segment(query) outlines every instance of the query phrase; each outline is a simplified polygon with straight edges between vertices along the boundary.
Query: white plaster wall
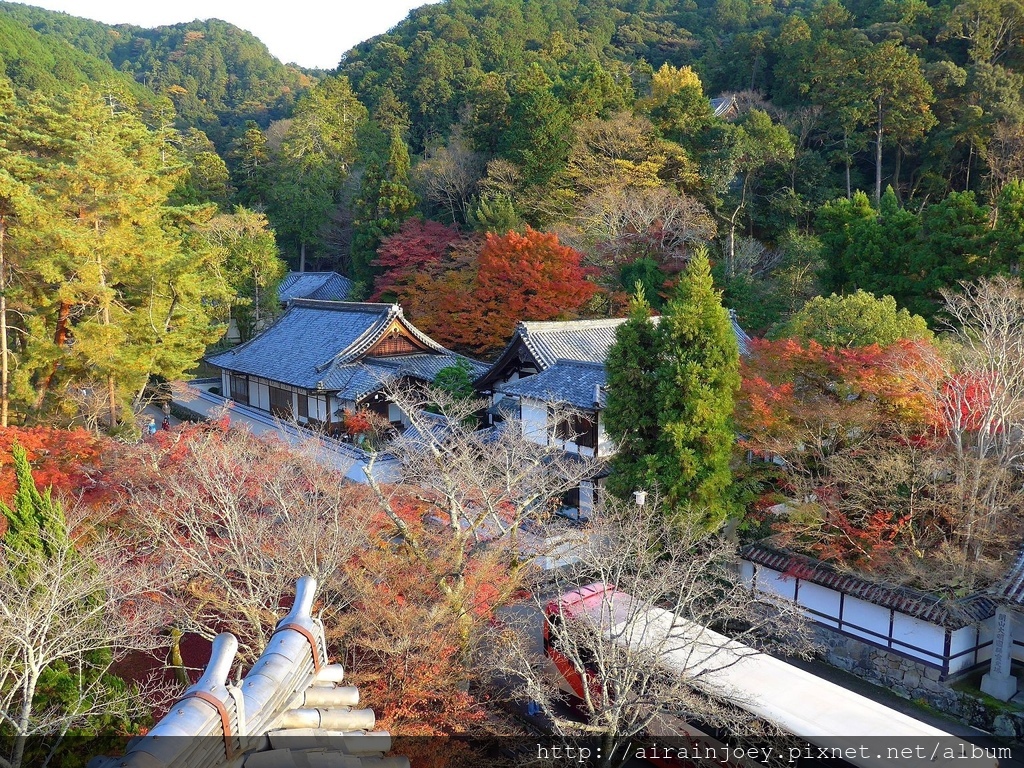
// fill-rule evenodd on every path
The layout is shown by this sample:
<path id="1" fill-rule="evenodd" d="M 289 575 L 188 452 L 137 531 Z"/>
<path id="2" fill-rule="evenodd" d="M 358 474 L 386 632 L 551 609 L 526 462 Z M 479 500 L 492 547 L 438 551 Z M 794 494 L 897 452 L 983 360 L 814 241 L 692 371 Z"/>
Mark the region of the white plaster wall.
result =
<path id="1" fill-rule="evenodd" d="M 230 399 L 231 395 L 230 382 L 230 375 L 226 370 L 222 369 L 221 374 L 221 393 L 223 397 Z"/>
<path id="2" fill-rule="evenodd" d="M 847 596 L 844 601 L 843 630 L 848 633 L 877 643 L 882 642 L 889 634 L 890 610 L 857 598 Z M 849 625 L 851 623 L 878 634 L 870 634 L 854 627 Z"/>
<path id="3" fill-rule="evenodd" d="M 390 422 L 401 422 L 403 425 L 408 426 L 408 419 L 400 408 L 393 403 L 389 403 L 388 408 L 388 417 Z"/>
<path id="4" fill-rule="evenodd" d="M 590 516 L 594 510 L 594 482 L 585 480 L 580 482 L 580 502 L 579 511 L 580 515 Z"/>
<path id="5" fill-rule="evenodd" d="M 759 590 L 778 595 L 789 600 L 793 600 L 795 596 L 795 588 L 796 580 L 793 578 L 783 577 L 781 573 L 765 568 L 758 568 L 757 573 L 756 583 Z"/>
<path id="6" fill-rule="evenodd" d="M 940 626 L 896 612 L 893 618 L 893 639 L 898 640 L 940 655 L 944 654 L 945 630 Z M 903 652 L 923 658 L 933 660 L 926 656 L 917 653 L 899 645 L 899 649 Z"/>
<path id="7" fill-rule="evenodd" d="M 521 420 L 524 437 L 540 445 L 546 445 L 548 441 L 547 422 L 547 407 L 545 403 L 524 398 L 521 403 Z"/>
<path id="8" fill-rule="evenodd" d="M 951 632 L 950 649 L 951 656 L 955 656 L 959 652 L 974 648 L 977 642 L 978 628 L 973 626 L 967 626 Z M 975 656 L 972 652 L 950 660 L 950 674 L 975 665 Z M 979 652 L 979 660 L 985 658 Z"/>
<path id="9" fill-rule="evenodd" d="M 813 583 L 800 581 L 797 604 L 830 617 L 838 617 L 841 597 L 839 592 Z M 815 614 L 807 614 L 810 619 L 831 627 L 838 627 L 838 622 Z"/>
<path id="10" fill-rule="evenodd" d="M 604 430 L 604 425 L 603 412 L 598 412 L 598 427 L 597 431 L 598 439 L 598 455 L 604 457 L 612 455 L 616 452 L 617 447 Z"/>

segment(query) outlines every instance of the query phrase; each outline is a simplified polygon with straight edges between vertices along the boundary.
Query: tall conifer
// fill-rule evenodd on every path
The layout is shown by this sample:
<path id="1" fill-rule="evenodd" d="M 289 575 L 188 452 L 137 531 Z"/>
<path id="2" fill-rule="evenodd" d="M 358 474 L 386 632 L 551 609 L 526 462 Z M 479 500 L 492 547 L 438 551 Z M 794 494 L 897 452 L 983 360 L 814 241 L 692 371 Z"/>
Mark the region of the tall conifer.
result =
<path id="1" fill-rule="evenodd" d="M 617 451 L 612 460 L 612 472 L 607 481 L 607 490 L 619 497 L 628 499 L 635 490 L 652 490 L 656 480 L 653 473 L 658 431 L 657 381 L 658 353 L 657 329 L 651 319 L 651 308 L 645 296 L 642 284 L 637 283 L 637 291 L 630 304 L 630 313 L 627 321 L 616 328 L 615 341 L 609 350 L 607 361 L 607 404 L 603 416 L 606 432 L 616 443 Z"/>
<path id="2" fill-rule="evenodd" d="M 740 384 L 738 345 L 727 310 L 723 308 L 719 292 L 714 289 L 707 252 L 700 249 L 693 257 L 662 317 L 658 329 L 661 351 L 658 374 L 657 404 L 660 430 L 656 456 L 656 471 L 659 487 L 675 514 L 687 517 L 710 530 L 718 528 L 732 512 L 730 459 L 734 435 L 732 421 L 733 401 Z"/>

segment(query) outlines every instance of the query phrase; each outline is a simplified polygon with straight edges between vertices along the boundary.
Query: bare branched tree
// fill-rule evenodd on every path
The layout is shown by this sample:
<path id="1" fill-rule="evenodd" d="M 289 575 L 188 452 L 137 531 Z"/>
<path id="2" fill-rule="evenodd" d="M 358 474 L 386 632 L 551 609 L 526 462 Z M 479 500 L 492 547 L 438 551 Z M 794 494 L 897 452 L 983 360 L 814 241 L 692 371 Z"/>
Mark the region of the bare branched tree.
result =
<path id="1" fill-rule="evenodd" d="M 756 651 L 751 647 L 723 643 L 722 631 L 750 646 L 784 648 L 789 654 L 802 655 L 811 651 L 804 626 L 792 607 L 771 601 L 765 594 L 750 592 L 736 580 L 735 546 L 726 540 L 668 523 L 657 501 L 642 506 L 619 504 L 605 510 L 576 552 L 577 562 L 556 572 L 538 590 L 531 605 L 505 613 L 479 662 L 515 699 L 531 699 L 546 713 L 556 733 L 569 741 L 586 734 L 599 740 L 602 765 L 618 765 L 627 743 L 655 730 L 666 736 L 688 720 L 741 732 L 749 716 L 734 705 L 743 703 L 742 696 L 708 683 L 715 673 Z M 565 658 L 569 675 L 579 676 L 577 705 L 586 722 L 566 718 L 566 679 L 552 669 L 541 645 L 541 627 L 546 607 L 560 595 L 594 582 L 613 586 L 628 599 L 609 591 L 600 597 L 600 606 L 585 615 L 562 606 L 551 612 L 547 645 Z M 671 654 L 677 667 L 669 671 L 664 659 Z"/>
<path id="2" fill-rule="evenodd" d="M 712 215 L 700 202 L 693 198 L 665 187 L 650 187 L 614 186 L 608 185 L 583 199 L 575 224 L 590 236 L 606 244 L 606 249 L 614 255 L 654 255 L 662 257 L 685 257 L 688 248 L 707 242 L 715 236 L 717 229 Z"/>
<path id="3" fill-rule="evenodd" d="M 508 554 L 508 587 L 534 554 L 525 534 L 528 524 L 545 519 L 560 496 L 596 474 L 601 462 L 568 453 L 542 429 L 539 434 L 526 430 L 518 419 L 491 430 L 476 430 L 476 416 L 486 404 L 481 401 L 460 399 L 438 389 L 389 386 L 386 395 L 404 412 L 410 426 L 388 446 L 388 452 L 399 459 L 397 476 L 378 478 L 374 461 L 365 470 L 372 491 L 403 546 L 428 569 L 459 629 L 464 647 L 469 649 L 473 618 L 472 596 L 467 586 L 467 573 L 477 555 L 502 547 Z M 401 504 L 411 498 L 418 506 L 418 518 L 415 525 L 402 515 Z"/>
<path id="4" fill-rule="evenodd" d="M 1018 518 L 1024 499 L 1020 472 L 1024 462 L 1024 334 L 1024 288 L 1019 280 L 999 276 L 961 285 L 961 291 L 944 291 L 946 312 L 952 321 L 951 336 L 954 341 L 952 365 L 940 398 L 948 440 L 954 456 L 957 497 L 963 524 L 960 529 L 962 548 L 968 562 L 980 559 L 986 540 Z"/>
<path id="5" fill-rule="evenodd" d="M 280 597 L 289 594 L 297 577 L 312 574 L 321 585 L 325 611 L 341 606 L 344 564 L 365 542 L 362 493 L 314 459 L 312 453 L 256 438 L 244 431 L 196 427 L 184 433 L 174 433 L 178 443 L 168 448 L 158 445 L 149 446 L 148 469 L 125 482 L 126 507 L 138 530 L 160 547 L 154 553 L 173 575 L 173 588 L 169 590 L 169 605 L 179 629 L 211 639 L 224 630 L 232 632 L 239 638 L 239 662 L 252 662 L 267 646 L 280 614 Z"/>
<path id="6" fill-rule="evenodd" d="M 448 221 L 456 224 L 468 221 L 469 208 L 476 191 L 477 184 L 484 172 L 484 162 L 482 157 L 473 150 L 457 128 L 446 145 L 428 148 L 425 157 L 416 167 L 415 172 L 422 189 L 423 198 L 444 213 Z"/>
<path id="7" fill-rule="evenodd" d="M 33 764 L 44 764 L 52 758 L 68 732 L 101 715 L 135 717 L 146 713 L 153 702 L 139 689 L 111 689 L 104 677 L 115 663 L 131 651 L 152 650 L 168 642 L 159 632 L 163 615 L 154 599 L 162 587 L 152 571 L 141 567 L 124 545 L 108 539 L 81 542 L 42 533 L 44 548 L 19 551 L 0 543 L 0 701 L 0 767 L 19 768 L 31 759 Z M 65 675 L 71 684 L 61 685 L 61 695 L 42 708 L 38 695 L 48 675 Z"/>
<path id="8" fill-rule="evenodd" d="M 1024 125 L 1007 120 L 1000 120 L 994 125 L 992 137 L 984 152 L 989 171 L 989 195 L 992 202 L 997 200 L 1002 189 L 1007 183 L 1024 178 Z"/>

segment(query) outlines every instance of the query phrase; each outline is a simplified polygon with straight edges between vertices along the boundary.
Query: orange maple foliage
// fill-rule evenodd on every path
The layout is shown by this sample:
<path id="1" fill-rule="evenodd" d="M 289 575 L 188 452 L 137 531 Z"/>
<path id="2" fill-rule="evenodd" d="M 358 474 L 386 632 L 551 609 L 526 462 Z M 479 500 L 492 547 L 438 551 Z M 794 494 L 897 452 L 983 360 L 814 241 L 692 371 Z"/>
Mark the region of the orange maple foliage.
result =
<path id="1" fill-rule="evenodd" d="M 54 495 L 81 494 L 91 490 L 100 471 L 101 455 L 110 442 L 82 429 L 60 429 L 48 427 L 10 427 L 0 430 L 0 500 L 9 503 L 16 490 L 16 483 L 11 448 L 14 443 L 20 444 L 25 450 L 33 471 L 33 476 L 39 488 L 52 488 Z"/>
<path id="2" fill-rule="evenodd" d="M 777 341 L 753 340 L 750 355 L 741 362 L 742 387 L 737 401 L 736 416 L 746 447 L 761 455 L 784 454 L 813 442 L 816 436 L 828 435 L 830 440 L 842 439 L 843 435 L 887 428 L 886 424 L 917 424 L 922 433 L 939 429 L 943 417 L 934 383 L 941 374 L 936 351 L 927 341 L 902 341 L 887 347 L 827 348 L 813 341 L 805 343 L 789 338 Z"/>
<path id="3" fill-rule="evenodd" d="M 463 733 L 486 716 L 467 687 L 469 680 L 461 628 L 453 615 L 448 597 L 438 585 L 438 573 L 452 572 L 456 558 L 449 537 L 433 522 L 434 506 L 418 493 L 394 493 L 391 507 L 433 556 L 425 563 L 393 540 L 394 523 L 381 513 L 368 526 L 377 545 L 361 553 L 351 564 L 347 574 L 355 609 L 343 616 L 335 629 L 344 648 L 352 679 L 359 685 L 365 701 L 376 710 L 379 724 L 398 736 L 437 736 Z M 494 548 L 471 555 L 465 568 L 465 593 L 474 628 L 491 621 L 496 605 L 513 590 L 505 557 Z"/>
<path id="4" fill-rule="evenodd" d="M 761 499 L 752 505 L 750 520 L 769 525 L 786 543 L 825 559 L 833 559 L 865 567 L 879 567 L 916 534 L 910 516 L 898 504 L 890 507 L 880 500 L 875 508 L 847 504 L 848 480 L 835 476 L 832 463 L 840 456 L 851 466 L 870 465 L 871 452 L 922 448 L 936 445 L 945 427 L 942 392 L 943 364 L 932 344 L 922 341 L 902 341 L 886 347 L 834 348 L 788 339 L 777 341 L 753 341 L 751 355 L 741 362 L 742 386 L 735 413 L 744 448 L 760 456 L 776 460 L 774 478 L 766 482 Z M 794 509 L 777 517 L 767 508 L 789 497 Z"/>
<path id="5" fill-rule="evenodd" d="M 440 342 L 455 349 L 480 354 L 499 349 L 508 340 L 518 320 L 573 319 L 598 290 L 582 263 L 582 254 L 559 243 L 557 235 L 527 228 L 525 233 L 487 234 L 485 242 L 470 236 L 458 237 L 454 230 L 422 221 L 387 239 L 378 253 L 378 263 L 389 270 L 377 280 L 377 296 L 394 297 L 418 326 Z M 412 255 L 396 253 L 407 244 L 412 250 Z"/>

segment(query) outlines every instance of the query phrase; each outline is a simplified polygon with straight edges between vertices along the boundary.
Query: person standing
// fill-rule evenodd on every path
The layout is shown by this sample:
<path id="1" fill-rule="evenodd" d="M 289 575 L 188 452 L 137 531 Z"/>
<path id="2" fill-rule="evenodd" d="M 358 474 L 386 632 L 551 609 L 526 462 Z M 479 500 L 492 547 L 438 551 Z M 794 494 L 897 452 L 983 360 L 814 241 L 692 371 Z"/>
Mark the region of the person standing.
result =
<path id="1" fill-rule="evenodd" d="M 156 422 L 154 417 L 151 417 L 148 423 L 147 427 L 147 431 L 150 436 L 155 435 L 157 431 L 157 427 Z"/>

